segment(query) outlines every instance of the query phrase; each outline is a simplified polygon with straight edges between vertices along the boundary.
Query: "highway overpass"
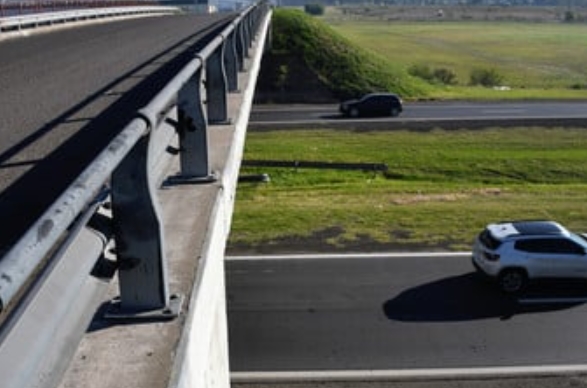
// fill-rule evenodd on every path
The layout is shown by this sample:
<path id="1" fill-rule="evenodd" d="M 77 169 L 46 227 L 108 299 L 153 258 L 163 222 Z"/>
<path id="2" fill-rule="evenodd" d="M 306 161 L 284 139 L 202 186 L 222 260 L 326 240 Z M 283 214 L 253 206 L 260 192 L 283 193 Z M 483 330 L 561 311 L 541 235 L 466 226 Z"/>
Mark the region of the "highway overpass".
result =
<path id="1" fill-rule="evenodd" d="M 16 31 L 16 36 L 0 36 L 0 129 L 3 139 L 0 157 L 1 221 L 0 300 L 2 324 L 0 336 L 0 372 L 3 388 L 22 387 L 225 387 L 230 386 L 224 277 L 224 251 L 230 227 L 238 175 L 251 105 L 262 54 L 269 40 L 271 11 L 261 2 L 233 14 L 200 16 L 172 15 L 63 28 L 56 32 Z M 71 52 L 80 59 L 71 64 Z"/>

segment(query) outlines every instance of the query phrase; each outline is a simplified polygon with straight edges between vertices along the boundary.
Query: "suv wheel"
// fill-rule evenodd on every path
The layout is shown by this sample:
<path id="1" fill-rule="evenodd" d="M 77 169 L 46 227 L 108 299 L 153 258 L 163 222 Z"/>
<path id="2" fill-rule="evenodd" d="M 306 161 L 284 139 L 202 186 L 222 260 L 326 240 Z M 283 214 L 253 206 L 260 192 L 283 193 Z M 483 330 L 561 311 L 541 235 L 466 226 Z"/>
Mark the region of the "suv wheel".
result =
<path id="1" fill-rule="evenodd" d="M 396 107 L 395 107 L 391 109 L 390 115 L 393 117 L 397 117 L 399 114 L 400 113 L 398 108 Z"/>
<path id="2" fill-rule="evenodd" d="M 506 269 L 499 275 L 498 280 L 499 286 L 501 290 L 505 293 L 510 294 L 514 294 L 518 293 L 522 291 L 526 285 L 527 281 L 527 277 L 525 272 L 521 269 Z"/>

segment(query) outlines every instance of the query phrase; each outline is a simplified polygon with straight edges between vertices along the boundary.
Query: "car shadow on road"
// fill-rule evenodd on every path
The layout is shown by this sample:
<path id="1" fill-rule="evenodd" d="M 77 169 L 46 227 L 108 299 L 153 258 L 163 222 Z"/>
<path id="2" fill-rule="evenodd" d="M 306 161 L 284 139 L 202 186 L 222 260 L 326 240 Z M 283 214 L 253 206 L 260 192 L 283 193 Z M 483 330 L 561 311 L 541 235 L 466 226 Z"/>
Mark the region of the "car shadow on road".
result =
<path id="1" fill-rule="evenodd" d="M 587 285 L 569 287 L 558 284 L 542 284 L 531 287 L 525 294 L 516 297 L 504 295 L 497 290 L 496 285 L 474 273 L 470 272 L 461 275 L 445 278 L 405 290 L 382 305 L 386 317 L 391 320 L 415 322 L 432 322 L 463 321 L 493 318 L 506 320 L 520 314 L 547 312 L 568 309 L 584 303 L 580 298 L 584 297 L 587 302 Z"/>

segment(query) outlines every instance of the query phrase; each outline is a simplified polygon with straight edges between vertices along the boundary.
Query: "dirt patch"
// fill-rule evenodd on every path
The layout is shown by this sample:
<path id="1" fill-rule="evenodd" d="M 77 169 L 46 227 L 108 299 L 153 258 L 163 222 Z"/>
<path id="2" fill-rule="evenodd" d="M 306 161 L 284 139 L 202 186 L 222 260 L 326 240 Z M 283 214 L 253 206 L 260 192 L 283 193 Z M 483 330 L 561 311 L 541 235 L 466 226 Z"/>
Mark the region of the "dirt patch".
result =
<path id="1" fill-rule="evenodd" d="M 429 245 L 404 243 L 398 240 L 410 235 L 409 231 L 401 230 L 391 231 L 389 235 L 391 240 L 387 242 L 377 241 L 366 234 L 362 234 L 351 240 L 344 238 L 344 229 L 338 226 L 334 226 L 314 232 L 307 236 L 286 236 L 253 244 L 239 243 L 229 243 L 227 250 L 227 255 L 254 255 L 310 253 L 342 253 L 359 252 L 363 253 L 376 252 L 434 251 L 443 252 L 455 251 L 451 247 L 454 242 L 448 241 L 439 244 Z"/>
<path id="2" fill-rule="evenodd" d="M 406 195 L 394 198 L 390 202 L 395 205 L 406 205 L 427 202 L 452 202 L 466 199 L 475 196 L 497 196 L 502 194 L 502 190 L 498 188 L 484 188 L 469 191 L 467 192 L 447 193 L 433 194 L 423 194 L 419 193 L 411 195 Z"/>
<path id="3" fill-rule="evenodd" d="M 296 56 L 268 52 L 263 57 L 255 92 L 254 103 L 258 104 L 277 103 L 330 103 L 339 101 L 330 91 L 314 72 L 308 67 L 302 59 Z"/>

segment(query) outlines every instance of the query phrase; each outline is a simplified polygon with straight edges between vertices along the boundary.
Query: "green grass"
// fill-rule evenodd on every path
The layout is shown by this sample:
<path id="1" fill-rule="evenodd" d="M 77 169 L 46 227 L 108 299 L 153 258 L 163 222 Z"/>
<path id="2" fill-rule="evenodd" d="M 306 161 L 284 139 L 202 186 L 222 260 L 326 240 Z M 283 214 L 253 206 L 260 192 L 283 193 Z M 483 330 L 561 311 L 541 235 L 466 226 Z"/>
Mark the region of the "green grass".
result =
<path id="1" fill-rule="evenodd" d="M 415 22 L 346 19 L 341 17 L 315 18 L 293 9 L 276 9 L 273 18 L 274 45 L 270 55 L 283 55 L 284 64 L 280 69 L 289 69 L 291 57 L 303 61 L 337 97 L 342 99 L 372 91 L 389 90 L 400 94 L 407 99 L 587 99 L 587 68 L 584 64 L 587 57 L 587 23 L 465 21 L 437 21 Z M 436 69 L 448 69 L 456 75 L 457 84 L 449 86 L 429 83 L 408 73 L 411 67 L 424 65 Z M 508 86 L 510 90 L 496 90 L 469 86 L 471 71 L 480 70 L 496 70 L 503 80 L 501 86 Z M 295 79 L 296 74 L 286 74 Z M 276 79 L 284 75 L 274 75 Z"/>
<path id="2" fill-rule="evenodd" d="M 515 129 L 464 130 L 452 131 L 435 130 L 425 133 L 402 131 L 389 131 L 361 133 L 339 130 L 253 132 L 248 135 L 245 159 L 268 159 L 386 163 L 390 169 L 386 173 L 288 168 L 244 168 L 242 174 L 267 172 L 272 180 L 267 184 L 239 184 L 230 246 L 263 249 L 289 241 L 296 241 L 298 250 L 335 249 L 387 250 L 422 249 L 467 250 L 476 232 L 488 222 L 505 219 L 521 218 L 530 219 L 542 218 L 555 219 L 574 229 L 587 231 L 587 131 L 580 129 L 519 128 Z"/>
<path id="3" fill-rule="evenodd" d="M 450 250 L 469 249 L 475 235 L 486 223 L 507 219 L 555 219 L 577 231 L 587 231 L 587 133 L 586 129 L 496 128 L 497 129 L 417 132 L 403 131 L 355 132 L 339 130 L 252 132 L 248 134 L 245 159 L 385 163 L 389 168 L 386 173 L 288 168 L 243 168 L 242 174 L 268 173 L 272 180 L 266 184 L 240 183 L 228 249 L 279 250 Z M 313 18 L 298 11 L 277 9 L 274 14 L 274 55 L 300 59 L 338 96 L 383 89 L 399 92 L 406 99 L 533 99 L 587 98 L 587 24 L 504 22 L 392 22 Z M 422 65 L 453 70 L 458 75 L 458 85 L 448 86 L 428 83 L 407 73 L 410 66 Z M 470 71 L 476 68 L 496 69 L 510 90 L 467 86 Z"/>
<path id="4" fill-rule="evenodd" d="M 495 68 L 505 77 L 505 84 L 515 89 L 568 89 L 576 85 L 587 85 L 587 68 L 584 64 L 584 59 L 587 55 L 587 24 L 543 23 L 485 22 L 396 22 L 392 23 L 376 22 L 358 22 L 349 21 L 336 23 L 333 27 L 336 31 L 354 43 L 376 53 L 395 65 L 405 68 L 417 64 L 426 64 L 434 68 L 449 68 L 457 74 L 460 85 L 467 86 L 471 69 L 476 68 Z M 585 97 L 587 92 L 583 91 Z"/>
<path id="5" fill-rule="evenodd" d="M 283 65 L 277 68 L 286 69 L 292 67 L 288 60 L 301 61 L 314 72 L 319 79 L 329 88 L 334 95 L 342 99 L 360 95 L 367 91 L 375 91 L 394 90 L 406 97 L 413 96 L 424 96 L 428 94 L 429 85 L 421 80 L 410 76 L 404 69 L 389 62 L 377 54 L 352 43 L 333 30 L 325 23 L 298 10 L 286 9 L 276 9 L 273 16 L 273 50 L 268 54 L 284 61 Z M 297 82 L 295 74 L 286 74 Z M 273 78 L 280 79 L 284 75 L 274 75 Z M 278 84 L 274 87 L 279 89 Z"/>

